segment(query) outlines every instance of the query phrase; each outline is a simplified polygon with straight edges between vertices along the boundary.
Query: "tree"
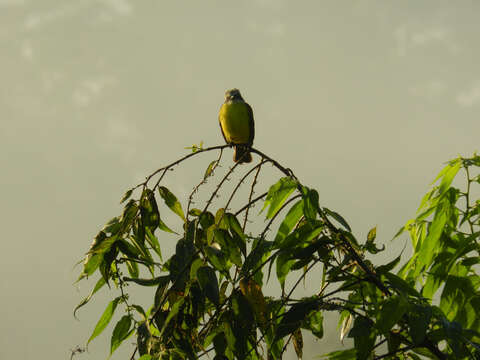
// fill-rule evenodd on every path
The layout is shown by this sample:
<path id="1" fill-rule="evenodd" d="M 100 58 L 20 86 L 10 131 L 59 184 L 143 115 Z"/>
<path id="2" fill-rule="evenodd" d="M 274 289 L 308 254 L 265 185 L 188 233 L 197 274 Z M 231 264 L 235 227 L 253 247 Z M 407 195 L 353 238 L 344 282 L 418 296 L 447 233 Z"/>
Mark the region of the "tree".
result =
<path id="1" fill-rule="evenodd" d="M 396 273 L 393 269 L 401 263 L 401 254 L 389 263 L 375 267 L 369 259 L 382 250 L 376 246 L 376 228 L 371 229 L 364 244 L 357 241 L 344 217 L 320 204 L 317 191 L 301 183 L 292 171 L 254 147 L 251 152 L 260 156 L 260 161 L 250 167 L 234 165 L 221 177 L 217 176 L 225 146 L 205 148 L 193 145 L 191 153 L 151 174 L 140 184 L 126 192 L 121 202 L 125 204 L 122 214 L 110 220 L 96 236 L 83 262 L 83 269 L 78 281 L 88 279 L 98 272 L 99 278 L 90 294 L 77 306 L 74 312 L 90 301 L 93 295 L 106 284 L 112 285 L 116 296 L 107 306 L 88 341 L 92 341 L 106 328 L 119 306 L 124 308 L 124 314 L 114 327 L 111 339 L 111 354 L 130 336 L 136 336 L 136 346 L 131 358 L 150 359 L 197 359 L 211 354 L 216 359 L 280 359 L 290 345 L 302 357 L 303 333 L 308 332 L 319 338 L 324 335 L 323 320 L 325 312 L 340 312 L 341 336 L 353 338 L 354 348 L 323 355 L 327 359 L 418 359 L 422 356 L 434 359 L 465 359 L 480 358 L 480 304 L 478 267 L 479 261 L 480 201 L 472 199 L 473 187 L 479 184 L 480 156 L 454 159 L 440 172 L 433 187 L 422 200 L 417 217 L 402 227 L 397 235 L 408 231 L 413 245 L 413 255 Z M 172 169 L 201 153 L 219 152 L 186 200 L 186 212 L 177 198 L 163 183 Z M 165 261 L 162 251 L 164 237 L 175 232 L 159 215 L 169 208 L 182 224 L 174 252 Z M 255 197 L 261 171 L 269 163 L 282 175 L 267 191 Z M 131 286 L 152 287 L 151 307 L 146 309 L 133 301 Z M 218 182 L 201 208 L 194 207 L 196 197 L 210 180 Z M 242 206 L 232 210 L 232 201 L 247 180 L 251 185 Z M 234 172 L 244 172 L 227 196 L 219 197 Z M 462 190 L 452 186 L 452 182 L 462 167 L 466 176 L 466 187 Z M 268 280 L 279 282 L 279 293 L 267 296 L 264 287 Z M 297 297 L 298 287 L 307 281 L 312 292 L 306 297 Z M 263 202 L 262 212 L 254 217 L 250 209 Z M 246 231 L 247 223 L 262 228 L 257 232 Z M 224 203 L 215 210 L 210 209 L 217 202 Z M 314 271 L 321 276 L 309 277 Z"/>

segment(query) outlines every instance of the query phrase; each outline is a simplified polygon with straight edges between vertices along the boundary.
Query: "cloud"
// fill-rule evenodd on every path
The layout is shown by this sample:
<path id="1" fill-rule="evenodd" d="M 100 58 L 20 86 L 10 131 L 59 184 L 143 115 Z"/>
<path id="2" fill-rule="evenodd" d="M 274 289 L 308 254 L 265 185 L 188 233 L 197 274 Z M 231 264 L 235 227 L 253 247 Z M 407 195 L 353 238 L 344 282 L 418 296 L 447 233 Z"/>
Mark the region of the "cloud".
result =
<path id="1" fill-rule="evenodd" d="M 409 51 L 414 49 L 436 44 L 445 47 L 450 53 L 455 54 L 459 51 L 458 46 L 454 40 L 451 32 L 446 26 L 438 26 L 424 27 L 420 29 L 414 29 L 413 26 L 404 24 L 398 27 L 394 31 L 394 36 L 396 44 L 396 48 L 398 56 L 406 56 Z"/>
<path id="2" fill-rule="evenodd" d="M 28 61 L 32 61 L 34 53 L 33 52 L 33 48 L 31 44 L 30 40 L 26 39 L 21 43 L 20 50 L 21 55 L 24 59 Z"/>
<path id="3" fill-rule="evenodd" d="M 278 22 L 273 22 L 268 24 L 255 22 L 251 20 L 247 22 L 247 27 L 249 31 L 256 33 L 262 34 L 273 38 L 282 37 L 285 33 L 285 24 Z"/>
<path id="4" fill-rule="evenodd" d="M 99 76 L 101 77 L 92 78 L 82 81 L 77 87 L 74 91 L 72 96 L 74 104 L 80 107 L 85 107 L 91 104 L 95 100 L 99 97 L 102 92 L 106 87 L 115 83 L 115 79 L 111 77 L 103 76 Z"/>
<path id="5" fill-rule="evenodd" d="M 103 0 L 103 3 L 108 6 L 119 15 L 128 15 L 132 12 L 133 8 L 129 0 Z"/>
<path id="6" fill-rule="evenodd" d="M 81 8 L 87 4 L 85 1 L 76 0 L 78 2 L 68 4 L 48 11 L 42 12 L 37 12 L 29 14 L 26 18 L 24 25 L 27 30 L 32 30 L 68 16 L 71 16 L 77 13 Z"/>
<path id="7" fill-rule="evenodd" d="M 457 104 L 458 104 L 463 107 L 471 107 L 479 103 L 480 103 L 480 81 L 477 81 L 476 83 L 471 86 L 468 90 L 461 92 L 457 95 L 456 100 Z"/>
<path id="8" fill-rule="evenodd" d="M 414 86 L 409 89 L 410 94 L 422 98 L 424 98 L 431 101 L 439 98 L 445 93 L 447 89 L 447 85 L 443 81 L 439 80 L 432 80 L 432 81 Z"/>
<path id="9" fill-rule="evenodd" d="M 25 4 L 25 0 L 0 0 L 0 7 L 18 6 L 20 6 Z"/>
<path id="10" fill-rule="evenodd" d="M 110 117 L 107 121 L 106 126 L 100 139 L 100 147 L 107 151 L 118 154 L 124 161 L 128 162 L 133 159 L 134 155 L 136 154 L 137 140 L 139 137 L 139 133 L 137 128 L 134 123 L 132 123 L 124 119 L 121 115 L 114 118 Z"/>

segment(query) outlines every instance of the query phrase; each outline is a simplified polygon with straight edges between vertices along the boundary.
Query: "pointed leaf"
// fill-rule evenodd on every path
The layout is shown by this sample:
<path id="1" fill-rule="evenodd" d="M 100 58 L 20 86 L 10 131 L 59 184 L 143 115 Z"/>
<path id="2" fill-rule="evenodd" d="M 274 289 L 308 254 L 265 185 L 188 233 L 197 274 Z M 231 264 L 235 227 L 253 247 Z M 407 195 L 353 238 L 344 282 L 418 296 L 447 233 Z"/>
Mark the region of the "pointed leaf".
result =
<path id="1" fill-rule="evenodd" d="M 350 227 L 344 218 L 339 214 L 325 207 L 323 209 L 327 214 L 333 218 L 339 223 L 347 230 L 350 232 L 351 232 L 351 228 Z"/>
<path id="2" fill-rule="evenodd" d="M 127 191 L 122 198 L 120 202 L 121 203 L 122 203 L 129 199 L 132 194 L 133 190 L 134 189 L 131 189 Z"/>
<path id="3" fill-rule="evenodd" d="M 174 194 L 167 188 L 166 187 L 160 186 L 158 189 L 160 195 L 163 199 L 164 200 L 166 205 L 183 220 L 186 221 L 185 216 L 180 203 Z"/>
<path id="4" fill-rule="evenodd" d="M 153 360 L 153 357 L 152 356 L 148 354 L 145 354 L 141 356 L 138 360 Z"/>
<path id="5" fill-rule="evenodd" d="M 204 180 L 205 180 L 212 175 L 218 164 L 218 160 L 211 161 L 207 168 L 204 175 Z"/>
<path id="6" fill-rule="evenodd" d="M 150 228 L 146 227 L 145 230 L 146 237 L 145 238 L 150 245 L 157 254 L 162 261 L 162 256 L 159 242 L 156 236 L 151 232 Z"/>
<path id="7" fill-rule="evenodd" d="M 333 360 L 353 360 L 357 359 L 356 354 L 356 350 L 354 349 L 347 349 L 349 350 L 344 350 L 336 351 L 329 353 L 321 355 L 320 357 L 324 359 Z"/>
<path id="8" fill-rule="evenodd" d="M 127 277 L 123 277 L 123 281 L 129 282 L 133 282 L 139 285 L 144 286 L 156 286 L 170 280 L 170 276 L 168 275 L 163 275 L 165 276 L 161 276 L 150 279 L 132 278 Z"/>
<path id="9" fill-rule="evenodd" d="M 169 323 L 178 313 L 182 307 L 184 303 L 185 299 L 185 297 L 180 297 L 171 307 L 162 329 L 161 329 L 159 337 L 161 337 L 163 334 Z"/>
<path id="10" fill-rule="evenodd" d="M 293 179 L 289 177 L 283 177 L 275 184 L 270 187 L 263 207 L 262 212 L 265 208 L 269 207 L 266 217 L 271 218 L 278 212 L 284 203 L 290 195 L 297 187 L 298 183 Z"/>
<path id="11" fill-rule="evenodd" d="M 441 174 L 443 174 L 443 177 L 438 190 L 439 196 L 442 196 L 447 190 L 450 186 L 454 178 L 458 172 L 461 167 L 462 163 L 460 159 L 456 159 L 448 165 L 442 170 Z M 441 177 L 440 173 L 439 175 L 435 181 L 440 177 Z"/>
<path id="12" fill-rule="evenodd" d="M 130 328 L 132 320 L 129 315 L 125 315 L 118 321 L 114 329 L 112 334 L 111 341 L 110 354 L 112 354 L 128 336 L 134 332 L 130 332 Z"/>
<path id="13" fill-rule="evenodd" d="M 275 339 L 279 339 L 294 332 L 300 327 L 302 323 L 310 312 L 318 307 L 318 301 L 316 300 L 307 299 L 307 300 L 299 302 L 293 305 L 285 314 L 282 318 L 275 336 Z"/>
<path id="14" fill-rule="evenodd" d="M 277 244 L 281 243 L 283 239 L 287 236 L 298 222 L 303 215 L 303 208 L 304 200 L 302 199 L 295 203 L 289 210 L 287 214 L 281 224 L 276 235 L 274 242 Z"/>
<path id="15" fill-rule="evenodd" d="M 350 332 L 349 337 L 353 337 L 357 356 L 357 360 L 365 360 L 369 359 L 369 358 L 374 346 L 376 337 L 371 322 L 367 319 L 363 317 L 356 317 L 354 322 L 354 326 Z"/>
<path id="16" fill-rule="evenodd" d="M 92 334 L 87 342 L 87 345 L 95 338 L 103 332 L 103 331 L 109 323 L 119 302 L 121 298 L 122 297 L 117 297 L 117 298 L 113 300 L 108 304 L 101 317 L 97 323 L 94 330 Z"/>
<path id="17" fill-rule="evenodd" d="M 323 316 L 322 311 L 318 311 L 314 310 L 308 314 L 302 327 L 311 331 L 313 335 L 320 339 L 321 338 L 322 338 L 324 334 L 323 323 Z"/>
<path id="18" fill-rule="evenodd" d="M 388 333 L 391 328 L 399 321 L 406 312 L 408 303 L 402 296 L 394 296 L 387 299 L 382 305 L 380 311 L 376 314 L 377 316 L 376 326 L 380 332 L 384 334 Z"/>
<path id="19" fill-rule="evenodd" d="M 340 336 L 340 340 L 343 344 L 343 340 L 350 330 L 353 324 L 353 315 L 349 313 L 344 319 L 342 323 L 341 331 Z"/>
<path id="20" fill-rule="evenodd" d="M 102 277 L 100 277 L 95 286 L 89 295 L 80 302 L 75 308 L 73 314 L 76 319 L 76 311 L 89 302 L 89 301 L 96 292 L 106 284 L 105 279 Z"/>
<path id="21" fill-rule="evenodd" d="M 302 195 L 304 202 L 304 206 L 303 211 L 306 218 L 310 220 L 314 220 L 316 219 L 320 209 L 319 206 L 319 196 L 317 191 L 313 189 L 309 189 L 303 186 L 302 191 Z"/>
<path id="22" fill-rule="evenodd" d="M 291 259 L 290 255 L 291 255 L 289 250 L 288 249 L 286 250 L 280 250 L 280 251 L 276 253 L 278 254 L 276 262 L 276 272 L 277 278 L 282 288 L 283 289 L 284 289 L 286 278 L 291 269 L 291 268 L 295 262 L 295 260 Z"/>
<path id="23" fill-rule="evenodd" d="M 413 305 L 408 317 L 408 322 L 409 326 L 408 330 L 411 337 L 415 344 L 421 344 L 425 339 L 426 335 L 432 315 L 432 311 L 431 307 L 427 306 L 417 305 Z"/>
<path id="24" fill-rule="evenodd" d="M 300 328 L 293 332 L 292 336 L 294 348 L 296 354 L 299 359 L 302 359 L 303 355 L 303 339 L 301 330 Z"/>
<path id="25" fill-rule="evenodd" d="M 240 282 L 240 289 L 242 293 L 245 297 L 254 311 L 256 319 L 261 324 L 266 324 L 266 319 L 265 315 L 266 311 L 266 302 L 261 288 L 255 281 L 251 279 L 247 280 L 243 278 Z"/>
<path id="26" fill-rule="evenodd" d="M 267 254 L 269 254 L 273 244 L 273 242 L 261 239 L 257 239 L 252 246 L 252 250 L 246 258 L 241 271 L 241 275 L 245 276 L 252 270 L 257 270 L 257 267 L 260 266 L 262 258 Z"/>
<path id="27" fill-rule="evenodd" d="M 163 231 L 175 234 L 179 234 L 178 233 L 169 228 L 163 221 L 159 216 L 158 228 Z"/>
<path id="28" fill-rule="evenodd" d="M 200 286 L 204 292 L 207 298 L 213 303 L 218 306 L 219 304 L 219 299 L 220 295 L 219 294 L 218 281 L 215 273 L 213 269 L 207 266 L 201 266 L 197 271 L 197 275 L 199 282 Z"/>

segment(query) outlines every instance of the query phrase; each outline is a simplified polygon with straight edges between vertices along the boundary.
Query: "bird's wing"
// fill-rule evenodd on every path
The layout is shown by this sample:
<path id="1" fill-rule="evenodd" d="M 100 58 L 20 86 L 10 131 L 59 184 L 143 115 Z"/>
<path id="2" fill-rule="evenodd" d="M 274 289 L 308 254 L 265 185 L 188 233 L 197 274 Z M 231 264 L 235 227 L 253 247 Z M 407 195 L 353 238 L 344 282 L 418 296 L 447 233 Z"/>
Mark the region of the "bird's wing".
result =
<path id="1" fill-rule="evenodd" d="M 228 142 L 225 136 L 224 131 L 222 125 L 221 119 L 222 109 L 224 105 L 224 103 L 220 109 L 219 114 L 219 123 L 222 135 L 226 143 L 228 144 Z"/>
<path id="2" fill-rule="evenodd" d="M 249 136 L 248 143 L 250 146 L 253 145 L 253 142 L 255 134 L 254 122 L 253 111 L 251 107 L 248 103 L 244 103 L 246 104 L 249 117 L 249 126 L 250 132 Z"/>

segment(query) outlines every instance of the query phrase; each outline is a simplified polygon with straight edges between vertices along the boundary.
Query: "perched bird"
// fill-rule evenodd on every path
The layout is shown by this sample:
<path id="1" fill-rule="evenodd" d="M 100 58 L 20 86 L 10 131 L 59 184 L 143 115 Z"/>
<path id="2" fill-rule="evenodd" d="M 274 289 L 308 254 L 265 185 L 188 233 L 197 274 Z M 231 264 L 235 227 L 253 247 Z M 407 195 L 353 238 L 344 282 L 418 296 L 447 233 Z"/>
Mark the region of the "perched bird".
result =
<path id="1" fill-rule="evenodd" d="M 238 89 L 233 89 L 225 91 L 225 102 L 221 107 L 219 113 L 219 120 L 221 131 L 226 143 L 234 147 L 234 162 L 244 163 L 248 163 L 252 161 L 252 157 L 250 151 L 250 147 L 252 146 L 254 137 L 254 124 L 253 111 L 249 104 L 244 101 Z"/>

